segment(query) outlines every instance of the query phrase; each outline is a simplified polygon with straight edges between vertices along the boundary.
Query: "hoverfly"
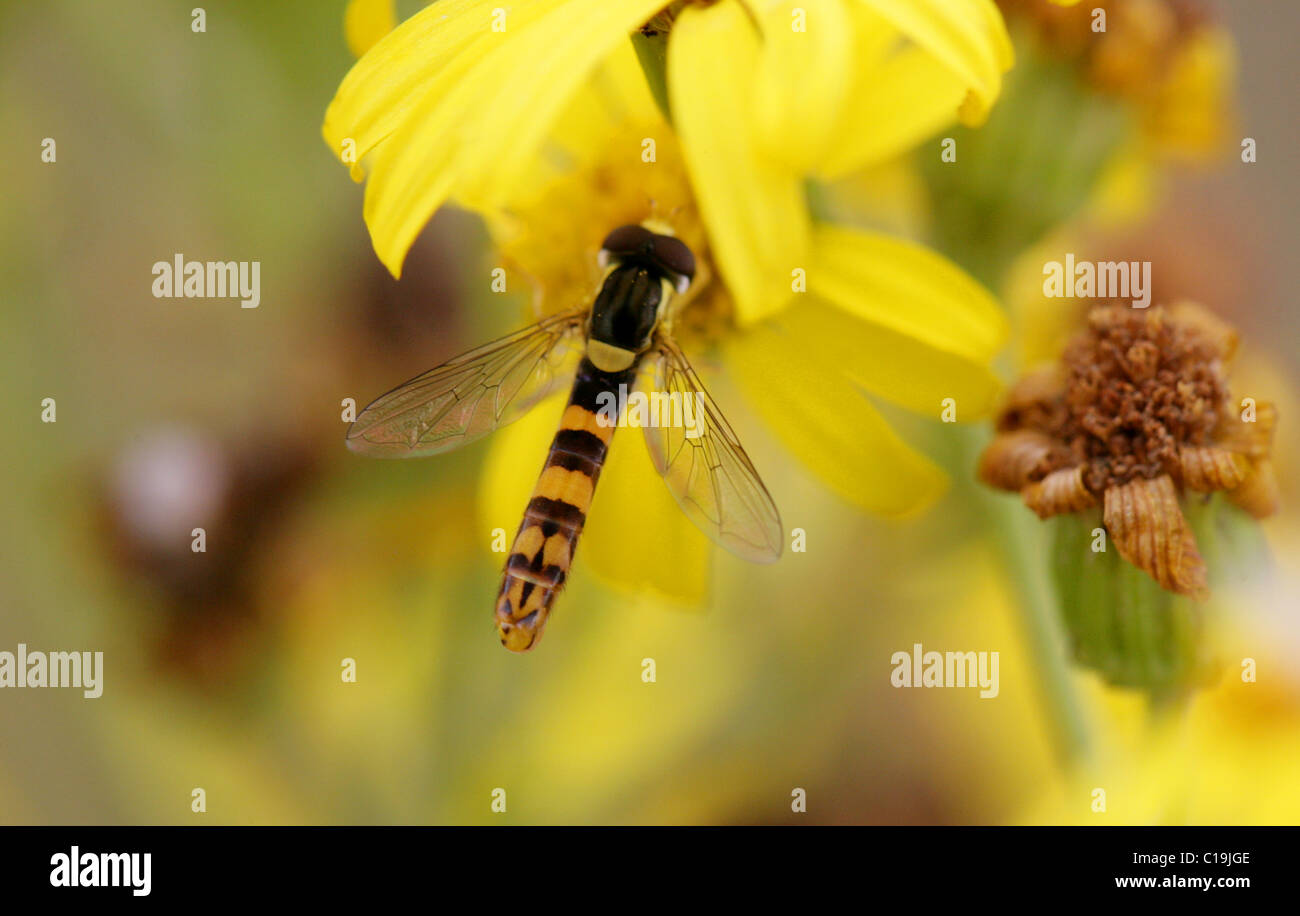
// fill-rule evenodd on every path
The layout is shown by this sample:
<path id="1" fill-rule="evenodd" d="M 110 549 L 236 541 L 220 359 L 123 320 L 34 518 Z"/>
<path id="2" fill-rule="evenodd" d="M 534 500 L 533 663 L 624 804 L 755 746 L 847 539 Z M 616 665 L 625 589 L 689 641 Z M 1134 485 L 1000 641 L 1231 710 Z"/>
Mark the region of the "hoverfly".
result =
<path id="1" fill-rule="evenodd" d="M 695 277 L 695 257 L 667 228 L 651 223 L 624 225 L 607 234 L 599 256 L 604 275 L 591 305 L 555 316 L 459 356 L 404 383 L 367 406 L 348 430 L 347 444 L 353 452 L 385 458 L 435 455 L 467 444 L 517 419 L 573 376 L 571 394 L 508 557 L 496 603 L 495 621 L 502 644 L 514 652 L 528 651 L 538 642 L 556 597 L 564 586 L 614 429 L 603 406 L 638 383 L 652 392 L 693 398 L 699 413 L 693 431 L 668 423 L 642 426 L 653 463 L 684 513 L 713 540 L 745 560 L 773 563 L 781 555 L 782 531 L 777 508 L 739 441 L 671 336 L 672 316 Z M 582 355 L 576 369 L 565 367 L 564 354 Z"/>

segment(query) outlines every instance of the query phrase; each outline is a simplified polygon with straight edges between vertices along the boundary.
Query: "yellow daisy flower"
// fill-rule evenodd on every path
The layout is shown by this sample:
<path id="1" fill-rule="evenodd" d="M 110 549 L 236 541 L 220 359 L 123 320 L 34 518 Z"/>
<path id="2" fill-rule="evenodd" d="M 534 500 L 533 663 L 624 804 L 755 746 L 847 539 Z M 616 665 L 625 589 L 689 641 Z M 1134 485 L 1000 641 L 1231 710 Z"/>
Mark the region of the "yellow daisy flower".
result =
<path id="1" fill-rule="evenodd" d="M 863 509 L 894 518 L 911 513 L 935 499 L 947 484 L 941 469 L 902 441 L 863 392 L 938 419 L 945 398 L 954 398 L 960 420 L 972 420 L 991 412 L 1001 387 L 988 365 L 1005 336 L 1005 319 L 991 295 L 953 265 L 919 245 L 867 231 L 813 222 L 799 195 L 780 211 L 751 200 L 700 196 L 689 148 L 668 125 L 652 97 L 629 42 L 622 44 L 577 87 L 535 155 L 522 162 L 515 192 L 497 206 L 479 207 L 506 265 L 537 288 L 536 318 L 588 301 L 602 274 L 596 256 L 610 228 L 652 219 L 667 223 L 696 255 L 696 279 L 674 319 L 673 334 L 697 360 L 701 345 L 713 345 L 733 381 L 785 445 L 844 499 Z M 619 583 L 694 601 L 706 591 L 709 546 L 654 477 L 645 449 L 628 442 L 611 450 L 583 537 L 583 555 L 588 567 Z M 752 35 L 706 75 L 711 92 L 677 96 L 673 107 L 720 160 L 761 190 L 768 175 L 743 126 L 728 118 L 748 90 L 746 63 L 757 57 L 758 38 Z M 481 487 L 484 520 L 490 529 L 513 527 L 528 499 L 534 467 L 521 474 L 520 455 L 544 456 L 563 405 L 553 399 L 494 435 Z M 789 233 L 782 216 L 802 226 L 809 239 L 804 262 L 781 257 L 783 296 L 769 315 L 744 311 L 740 286 L 718 268 L 723 251 L 749 260 L 756 235 Z M 674 41 L 704 61 L 708 31 L 683 28 Z M 710 9 L 729 16 L 726 5 Z"/>
<path id="2" fill-rule="evenodd" d="M 1001 89 L 1001 75 L 1011 64 L 1011 46 L 992 0 L 811 0 L 797 4 L 764 0 L 726 0 L 709 4 L 638 0 L 546 0 L 508 5 L 497 0 L 439 0 L 378 41 L 346 76 L 325 116 L 324 139 L 359 180 L 369 174 L 364 212 L 377 254 L 396 277 L 413 239 L 439 205 L 451 199 L 479 210 L 499 207 L 519 190 L 520 180 L 565 106 L 600 63 L 634 33 L 668 34 L 665 81 L 673 118 L 702 209 L 715 225 L 716 261 L 746 319 L 759 319 L 780 309 L 792 264 L 804 264 L 812 239 L 803 186 L 808 176 L 832 179 L 900 152 L 956 116 L 978 122 Z M 352 9 L 360 47 L 380 12 L 368 2 Z"/>

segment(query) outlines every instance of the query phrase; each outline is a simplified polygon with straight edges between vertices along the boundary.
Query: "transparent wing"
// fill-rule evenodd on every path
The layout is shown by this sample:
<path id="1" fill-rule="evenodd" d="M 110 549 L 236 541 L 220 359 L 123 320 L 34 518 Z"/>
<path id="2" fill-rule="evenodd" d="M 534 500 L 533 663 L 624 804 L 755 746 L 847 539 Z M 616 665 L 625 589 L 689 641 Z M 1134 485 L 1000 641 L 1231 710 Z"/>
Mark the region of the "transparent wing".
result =
<path id="1" fill-rule="evenodd" d="M 710 538 L 742 559 L 762 563 L 774 562 L 782 553 L 783 536 L 779 511 L 730 426 L 681 351 L 670 341 L 661 339 L 657 358 L 650 358 L 642 381 L 655 393 L 683 398 L 682 424 L 665 422 L 661 407 L 658 425 L 644 425 L 643 433 L 654 464 L 683 512 Z M 685 409 L 685 398 L 690 398 L 693 409 Z"/>
<path id="2" fill-rule="evenodd" d="M 459 356 L 404 383 L 368 405 L 349 428 L 346 442 L 351 451 L 375 457 L 398 458 L 439 454 L 467 444 L 517 419 L 565 382 L 577 363 L 584 310 L 554 316 Z"/>

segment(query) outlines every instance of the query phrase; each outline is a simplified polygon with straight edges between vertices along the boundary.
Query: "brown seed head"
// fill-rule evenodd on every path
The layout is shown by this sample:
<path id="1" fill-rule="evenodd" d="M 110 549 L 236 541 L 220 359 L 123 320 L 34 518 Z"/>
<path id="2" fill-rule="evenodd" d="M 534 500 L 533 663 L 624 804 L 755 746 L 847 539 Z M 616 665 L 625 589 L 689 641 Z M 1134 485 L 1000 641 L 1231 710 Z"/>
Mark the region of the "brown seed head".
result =
<path id="1" fill-rule="evenodd" d="M 1059 369 L 1027 375 L 1014 385 L 997 423 L 998 434 L 982 454 L 977 474 L 988 485 L 1020 493 L 1027 506 L 1043 518 L 1103 505 L 1103 519 L 1122 556 L 1151 575 L 1164 589 L 1197 598 L 1206 595 L 1206 570 L 1189 525 L 1180 508 L 1180 493 L 1225 491 L 1228 499 L 1259 518 L 1277 511 L 1278 492 L 1270 458 L 1276 411 L 1270 403 L 1258 402 L 1251 417 L 1239 416 L 1230 401 L 1224 366 L 1238 345 L 1234 330 L 1192 302 L 1140 311 L 1119 303 L 1092 309 L 1086 328 L 1067 346 Z"/>
<path id="2" fill-rule="evenodd" d="M 1229 394 L 1216 345 L 1188 324 L 1170 321 L 1162 307 L 1139 311 L 1121 306 L 1102 306 L 1090 313 L 1088 330 L 1069 344 L 1063 359 L 1067 374 L 1063 410 L 1047 433 L 1068 446 L 1076 460 L 1086 465 L 1085 484 L 1095 494 L 1138 478 L 1151 478 L 1179 472 L 1179 448 L 1208 442 Z"/>

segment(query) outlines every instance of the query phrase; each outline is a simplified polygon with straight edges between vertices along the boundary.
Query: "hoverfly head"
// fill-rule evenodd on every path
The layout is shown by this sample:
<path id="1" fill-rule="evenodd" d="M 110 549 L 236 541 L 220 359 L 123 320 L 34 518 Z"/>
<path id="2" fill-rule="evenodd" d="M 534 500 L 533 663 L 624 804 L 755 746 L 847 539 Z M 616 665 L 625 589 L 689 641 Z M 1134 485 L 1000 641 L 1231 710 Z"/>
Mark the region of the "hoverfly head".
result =
<path id="1" fill-rule="evenodd" d="M 603 243 L 600 255 L 600 265 L 605 267 L 614 262 L 638 264 L 654 271 L 668 280 L 679 294 L 686 292 L 695 275 L 695 257 L 685 243 L 673 236 L 668 226 L 648 220 L 646 225 L 634 224 L 625 225 L 610 232 Z"/>

